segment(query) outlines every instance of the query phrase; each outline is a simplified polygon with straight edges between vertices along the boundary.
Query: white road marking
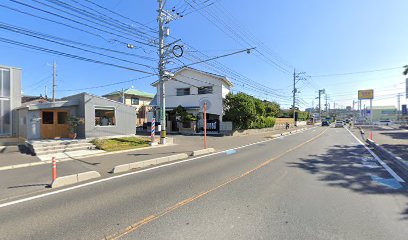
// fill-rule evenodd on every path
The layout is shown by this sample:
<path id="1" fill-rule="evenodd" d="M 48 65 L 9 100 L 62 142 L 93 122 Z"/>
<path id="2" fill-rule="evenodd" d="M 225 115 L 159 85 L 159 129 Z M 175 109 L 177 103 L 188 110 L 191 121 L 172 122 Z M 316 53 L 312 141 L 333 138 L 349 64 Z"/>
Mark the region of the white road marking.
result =
<path id="1" fill-rule="evenodd" d="M 98 180 L 78 185 L 58 190 L 51 192 L 41 194 L 30 197 L 17 200 L 0 204 L 0 208 L 2 208 L 13 205 L 21 203 L 30 201 L 41 198 L 77 189 L 96 184 L 128 176 L 142 173 L 165 167 L 179 164 L 196 160 L 202 158 L 224 153 L 224 155 L 227 151 L 236 150 L 247 147 L 282 138 L 282 136 L 276 138 L 264 140 L 253 143 L 248 144 L 234 148 L 201 156 L 193 158 L 175 162 L 170 163 L 134 172 L 127 173 Z M 289 134 L 292 135 L 299 133 L 300 132 Z M 317 127 L 311 128 L 306 130 L 309 130 Z"/>
<path id="2" fill-rule="evenodd" d="M 384 167 L 391 176 L 395 178 L 398 182 L 406 182 L 397 174 L 384 162 L 370 149 L 353 134 L 350 130 L 346 128 L 347 131 L 362 145 L 363 145 L 366 150 L 380 163 L 380 165 Z"/>

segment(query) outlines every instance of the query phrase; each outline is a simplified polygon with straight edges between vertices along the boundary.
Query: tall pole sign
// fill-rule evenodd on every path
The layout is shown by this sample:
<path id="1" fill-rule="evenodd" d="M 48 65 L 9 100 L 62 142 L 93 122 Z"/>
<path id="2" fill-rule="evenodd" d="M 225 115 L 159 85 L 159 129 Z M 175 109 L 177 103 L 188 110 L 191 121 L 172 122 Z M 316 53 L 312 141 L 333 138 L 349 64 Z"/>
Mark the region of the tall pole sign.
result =
<path id="1" fill-rule="evenodd" d="M 406 97 L 408 100 L 408 77 L 406 80 Z"/>
<path id="2" fill-rule="evenodd" d="M 368 89 L 370 90 L 358 90 L 358 97 L 360 108 L 361 109 L 362 100 L 370 100 L 370 108 L 369 112 L 370 122 L 371 124 L 373 120 L 372 104 L 372 101 L 374 97 L 374 90 L 372 89 Z M 362 115 L 361 113 L 360 116 L 362 116 L 366 117 L 367 111 L 364 106 L 364 110 Z"/>

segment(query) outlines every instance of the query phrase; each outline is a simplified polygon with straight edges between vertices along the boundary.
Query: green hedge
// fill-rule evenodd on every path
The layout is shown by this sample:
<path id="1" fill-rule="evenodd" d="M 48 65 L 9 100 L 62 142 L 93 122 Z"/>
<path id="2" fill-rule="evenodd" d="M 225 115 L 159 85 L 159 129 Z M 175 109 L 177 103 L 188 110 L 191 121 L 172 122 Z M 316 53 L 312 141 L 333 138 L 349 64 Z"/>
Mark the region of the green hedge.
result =
<path id="1" fill-rule="evenodd" d="M 276 119 L 272 117 L 257 116 L 256 120 L 252 122 L 250 128 L 253 129 L 271 128 L 274 127 Z"/>

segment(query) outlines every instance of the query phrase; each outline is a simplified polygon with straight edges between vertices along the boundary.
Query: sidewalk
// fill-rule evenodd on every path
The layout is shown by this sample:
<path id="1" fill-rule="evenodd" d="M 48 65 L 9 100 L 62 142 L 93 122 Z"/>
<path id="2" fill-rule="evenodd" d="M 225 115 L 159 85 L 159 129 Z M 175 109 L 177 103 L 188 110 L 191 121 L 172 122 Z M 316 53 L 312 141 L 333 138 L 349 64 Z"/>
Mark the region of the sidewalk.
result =
<path id="1" fill-rule="evenodd" d="M 27 154 L 25 148 L 21 146 L 17 146 L 15 145 L 13 146 L 2 146 L 0 149 L 0 167 L 8 166 L 12 165 L 23 164 L 38 162 L 41 160 L 36 156 L 32 156 L 31 154 Z"/>
<path id="2" fill-rule="evenodd" d="M 370 137 L 370 132 L 372 132 L 373 139 L 376 143 L 397 156 L 398 156 L 405 160 L 408 160 L 408 130 L 383 129 L 366 127 L 362 129 L 365 131 L 365 137 L 368 138 Z"/>

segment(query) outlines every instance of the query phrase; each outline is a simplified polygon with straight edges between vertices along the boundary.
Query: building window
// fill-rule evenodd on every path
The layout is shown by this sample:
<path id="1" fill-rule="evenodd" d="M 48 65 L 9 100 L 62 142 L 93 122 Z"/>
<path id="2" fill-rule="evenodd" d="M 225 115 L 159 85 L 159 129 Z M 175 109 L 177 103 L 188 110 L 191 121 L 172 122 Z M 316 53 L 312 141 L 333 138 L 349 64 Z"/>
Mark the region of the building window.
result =
<path id="1" fill-rule="evenodd" d="M 10 78 L 10 71 L 2 69 L 0 69 L 0 135 L 10 135 L 11 133 L 11 111 L 10 90 L 11 90 L 10 85 L 11 85 Z"/>
<path id="2" fill-rule="evenodd" d="M 132 97 L 131 100 L 131 105 L 139 105 L 139 98 L 135 97 Z"/>
<path id="3" fill-rule="evenodd" d="M 206 86 L 204 87 L 198 87 L 198 94 L 212 94 L 213 92 L 213 87 L 211 86 Z"/>
<path id="4" fill-rule="evenodd" d="M 68 117 L 68 113 L 66 112 L 58 112 L 57 115 L 57 119 L 58 117 L 57 122 L 59 124 L 67 124 Z"/>
<path id="5" fill-rule="evenodd" d="M 42 124 L 54 124 L 54 112 L 42 112 Z"/>
<path id="6" fill-rule="evenodd" d="M 113 107 L 95 107 L 95 125 L 98 126 L 113 126 L 116 124 L 115 119 L 115 108 Z"/>
<path id="7" fill-rule="evenodd" d="M 190 88 L 177 88 L 177 96 L 191 95 L 190 94 Z"/>
<path id="8" fill-rule="evenodd" d="M 11 83 L 10 76 L 10 71 L 2 70 L 0 68 L 0 97 L 2 97 L 6 98 L 10 97 L 10 92 L 11 88 L 10 87 Z"/>

